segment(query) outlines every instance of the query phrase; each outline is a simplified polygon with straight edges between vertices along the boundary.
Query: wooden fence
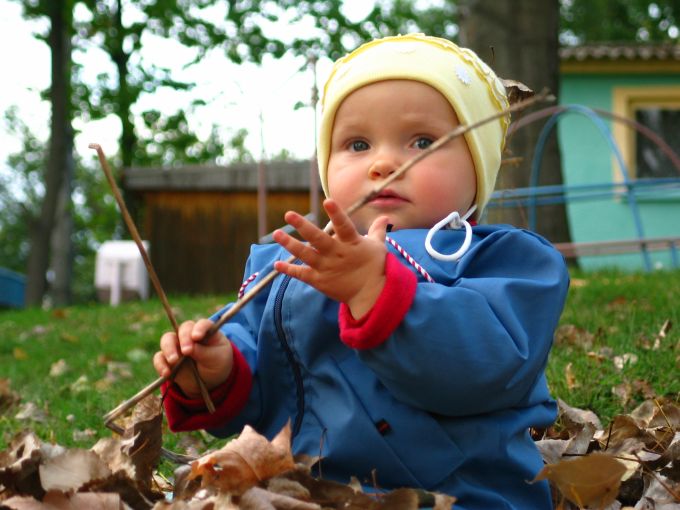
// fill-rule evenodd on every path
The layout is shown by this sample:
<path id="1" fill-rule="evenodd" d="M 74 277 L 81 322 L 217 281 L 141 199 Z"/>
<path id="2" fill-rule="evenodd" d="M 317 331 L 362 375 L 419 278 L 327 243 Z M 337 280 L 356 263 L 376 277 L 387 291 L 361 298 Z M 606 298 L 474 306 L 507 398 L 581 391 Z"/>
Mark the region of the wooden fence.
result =
<path id="1" fill-rule="evenodd" d="M 141 199 L 143 219 L 140 228 L 143 237 L 150 242 L 150 256 L 166 293 L 209 294 L 237 291 L 242 281 L 244 266 L 252 244 L 258 242 L 258 217 L 257 164 L 225 167 L 186 167 L 175 169 L 131 168 L 124 172 L 124 188 Z M 306 215 L 310 209 L 310 162 L 275 162 L 266 164 L 265 169 L 267 191 L 266 214 L 268 230 L 283 226 L 283 214 L 292 209 Z"/>

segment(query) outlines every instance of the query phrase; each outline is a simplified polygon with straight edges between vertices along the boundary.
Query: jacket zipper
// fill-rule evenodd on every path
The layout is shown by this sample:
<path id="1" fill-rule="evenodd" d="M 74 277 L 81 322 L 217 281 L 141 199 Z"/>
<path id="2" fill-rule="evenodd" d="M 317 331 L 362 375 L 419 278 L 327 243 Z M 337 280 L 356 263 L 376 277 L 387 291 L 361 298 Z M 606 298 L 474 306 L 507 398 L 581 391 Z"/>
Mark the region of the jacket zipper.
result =
<path id="1" fill-rule="evenodd" d="M 304 410 L 304 390 L 300 366 L 295 359 L 293 351 L 289 344 L 284 331 L 282 321 L 282 310 L 283 296 L 289 284 L 292 277 L 287 275 L 283 279 L 276 296 L 274 306 L 274 318 L 275 326 L 280 344 L 283 348 L 292 370 L 296 386 L 297 398 L 297 415 L 293 427 L 292 433 L 293 437 L 297 435 L 301 427 Z"/>

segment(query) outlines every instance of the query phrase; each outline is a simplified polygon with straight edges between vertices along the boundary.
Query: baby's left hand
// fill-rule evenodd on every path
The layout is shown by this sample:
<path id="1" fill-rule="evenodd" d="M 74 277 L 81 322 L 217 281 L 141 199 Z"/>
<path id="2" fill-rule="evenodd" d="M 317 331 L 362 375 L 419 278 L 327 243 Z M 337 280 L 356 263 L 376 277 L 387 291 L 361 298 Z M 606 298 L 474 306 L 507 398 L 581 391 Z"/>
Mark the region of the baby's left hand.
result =
<path id="1" fill-rule="evenodd" d="M 288 211 L 284 217 L 286 222 L 295 228 L 309 244 L 304 243 L 279 230 L 274 232 L 273 239 L 306 265 L 289 264 L 283 261 L 277 261 L 274 266 L 277 271 L 289 275 L 310 285 L 331 298 L 346 304 L 355 318 L 359 319 L 372 308 L 384 286 L 385 280 L 384 270 L 386 253 L 385 239 L 388 217 L 382 216 L 376 219 L 371 226 L 367 236 L 360 235 L 351 220 L 335 201 L 328 199 L 324 202 L 324 207 L 334 227 L 335 235 L 331 236 L 296 212 Z"/>

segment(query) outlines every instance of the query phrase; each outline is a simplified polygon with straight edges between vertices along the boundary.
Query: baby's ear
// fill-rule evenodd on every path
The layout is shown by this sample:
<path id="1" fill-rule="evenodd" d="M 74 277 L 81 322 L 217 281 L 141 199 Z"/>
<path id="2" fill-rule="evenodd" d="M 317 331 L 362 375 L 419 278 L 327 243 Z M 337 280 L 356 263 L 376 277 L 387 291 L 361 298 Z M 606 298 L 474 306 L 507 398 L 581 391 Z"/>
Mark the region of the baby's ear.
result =
<path id="1" fill-rule="evenodd" d="M 529 98 L 535 95 L 535 92 L 524 84 L 518 81 L 507 79 L 501 79 L 506 91 L 508 102 L 512 105 L 518 102 Z"/>

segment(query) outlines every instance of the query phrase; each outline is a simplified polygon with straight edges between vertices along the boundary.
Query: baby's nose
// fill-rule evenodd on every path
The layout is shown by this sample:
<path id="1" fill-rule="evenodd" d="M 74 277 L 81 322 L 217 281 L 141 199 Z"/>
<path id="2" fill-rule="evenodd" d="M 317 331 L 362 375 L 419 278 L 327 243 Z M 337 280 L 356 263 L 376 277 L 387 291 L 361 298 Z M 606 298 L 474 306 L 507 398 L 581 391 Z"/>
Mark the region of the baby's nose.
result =
<path id="1" fill-rule="evenodd" d="M 395 172 L 398 167 L 397 163 L 393 160 L 386 158 L 379 158 L 374 161 L 370 166 L 368 172 L 371 179 L 385 178 Z"/>

